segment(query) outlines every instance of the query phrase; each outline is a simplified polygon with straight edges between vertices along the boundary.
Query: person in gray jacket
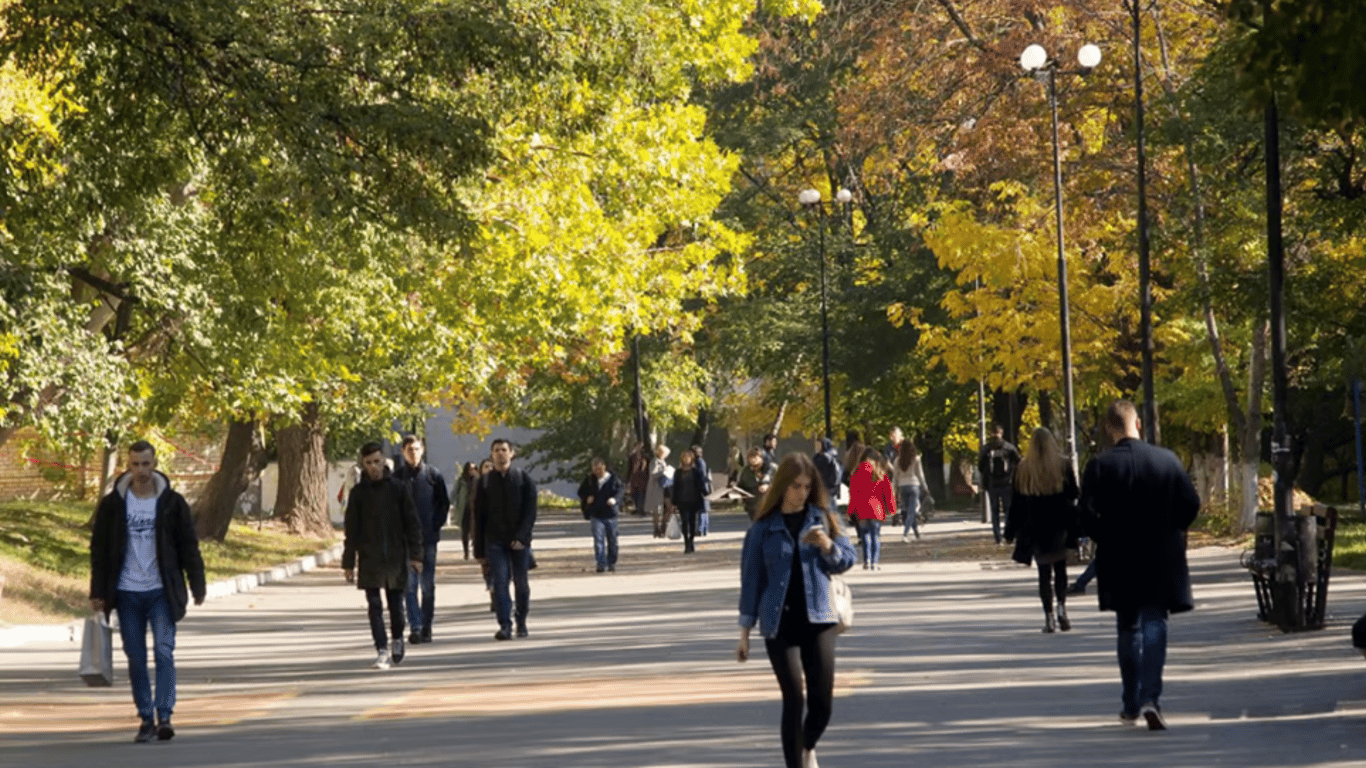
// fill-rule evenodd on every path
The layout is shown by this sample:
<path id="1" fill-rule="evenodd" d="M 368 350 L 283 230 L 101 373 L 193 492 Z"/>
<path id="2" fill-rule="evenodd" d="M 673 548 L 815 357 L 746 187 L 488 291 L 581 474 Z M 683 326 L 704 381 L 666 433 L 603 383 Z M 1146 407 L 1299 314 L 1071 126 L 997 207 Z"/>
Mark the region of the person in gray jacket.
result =
<path id="1" fill-rule="evenodd" d="M 379 443 L 370 441 L 363 446 L 360 453 L 364 476 L 351 490 L 345 516 L 345 535 L 342 565 L 346 581 L 365 591 L 370 625 L 377 656 L 372 666 L 376 669 L 386 669 L 404 659 L 404 607 L 409 568 L 420 574 L 423 567 L 422 532 L 412 497 L 404 483 L 393 477 L 388 468 Z M 393 643 L 386 634 L 383 619 L 384 604 L 387 600 Z M 358 558 L 360 568 L 357 576 L 356 567 Z"/>

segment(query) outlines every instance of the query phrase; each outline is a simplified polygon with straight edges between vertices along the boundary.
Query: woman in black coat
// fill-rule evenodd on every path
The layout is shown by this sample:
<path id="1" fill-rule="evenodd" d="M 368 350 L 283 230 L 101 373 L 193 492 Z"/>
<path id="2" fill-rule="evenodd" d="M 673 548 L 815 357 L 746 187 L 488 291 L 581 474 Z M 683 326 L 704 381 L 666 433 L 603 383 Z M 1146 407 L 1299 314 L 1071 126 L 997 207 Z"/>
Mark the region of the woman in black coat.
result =
<path id="1" fill-rule="evenodd" d="M 1044 632 L 1068 631 L 1071 627 L 1064 608 L 1067 583 L 1066 562 L 1069 550 L 1076 548 L 1079 527 L 1077 507 L 1078 489 L 1074 473 L 1069 462 L 1063 457 L 1056 439 L 1048 429 L 1040 427 L 1033 432 L 1028 451 L 1016 471 L 1004 536 L 1007 541 L 1015 541 L 1014 560 L 1023 564 L 1035 563 L 1038 569 L 1039 594 L 1045 615 Z"/>

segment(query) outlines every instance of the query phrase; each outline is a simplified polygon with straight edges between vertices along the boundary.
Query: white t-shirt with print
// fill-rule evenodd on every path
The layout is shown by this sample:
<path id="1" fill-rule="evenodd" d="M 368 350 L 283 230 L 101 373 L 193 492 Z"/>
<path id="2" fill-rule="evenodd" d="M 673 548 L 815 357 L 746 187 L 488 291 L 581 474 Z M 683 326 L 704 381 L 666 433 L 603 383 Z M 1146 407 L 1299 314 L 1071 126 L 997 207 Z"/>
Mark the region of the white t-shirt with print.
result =
<path id="1" fill-rule="evenodd" d="M 143 592 L 162 588 L 162 580 L 158 569 L 155 526 L 157 497 L 141 499 L 130 491 L 126 493 L 127 541 L 124 563 L 118 586 L 119 591 Z"/>

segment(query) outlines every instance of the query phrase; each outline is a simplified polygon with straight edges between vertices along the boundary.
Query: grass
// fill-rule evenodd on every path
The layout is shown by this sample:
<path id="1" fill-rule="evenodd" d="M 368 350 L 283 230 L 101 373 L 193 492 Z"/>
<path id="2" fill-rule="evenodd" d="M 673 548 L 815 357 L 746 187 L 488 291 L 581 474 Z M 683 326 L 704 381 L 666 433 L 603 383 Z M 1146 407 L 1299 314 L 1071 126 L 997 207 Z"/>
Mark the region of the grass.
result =
<path id="1" fill-rule="evenodd" d="M 1333 566 L 1361 570 L 1366 570 L 1366 523 L 1358 521 L 1348 521 L 1340 516 L 1334 539 Z"/>
<path id="2" fill-rule="evenodd" d="M 0 503 L 0 576 L 3 580 L 3 590 L 0 594 L 0 624 L 58 622 L 88 614 L 89 556 L 89 531 L 86 525 L 93 508 L 89 502 L 51 502 L 19 501 Z M 233 524 L 224 542 L 202 541 L 200 547 L 209 581 L 265 569 L 317 551 L 331 542 L 290 534 L 268 521 L 261 531 L 242 523 Z"/>

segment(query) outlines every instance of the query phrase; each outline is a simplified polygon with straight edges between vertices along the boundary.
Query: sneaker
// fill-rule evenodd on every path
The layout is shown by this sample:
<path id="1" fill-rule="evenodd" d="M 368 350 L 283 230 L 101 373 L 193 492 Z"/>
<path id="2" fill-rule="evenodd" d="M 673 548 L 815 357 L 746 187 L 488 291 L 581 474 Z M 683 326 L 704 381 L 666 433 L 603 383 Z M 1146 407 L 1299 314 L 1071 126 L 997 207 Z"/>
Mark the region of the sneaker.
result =
<path id="1" fill-rule="evenodd" d="M 901 542 L 904 543 L 909 543 L 911 537 L 907 534 L 903 534 L 901 538 Z"/>
<path id="2" fill-rule="evenodd" d="M 606 567 L 600 565 L 596 567 L 596 573 L 603 573 L 606 571 Z"/>
<path id="3" fill-rule="evenodd" d="M 166 741 L 170 740 L 174 737 L 175 733 L 170 717 L 161 719 L 157 729 L 157 738 L 162 741 Z"/>
<path id="4" fill-rule="evenodd" d="M 431 628 L 426 628 L 428 629 L 424 629 L 421 635 L 421 642 L 424 644 L 428 644 L 432 642 L 432 637 Z"/>
<path id="5" fill-rule="evenodd" d="M 146 743 L 152 741 L 157 735 L 157 729 L 155 723 L 151 719 L 143 720 L 134 739 L 135 743 Z"/>
<path id="6" fill-rule="evenodd" d="M 1140 710 L 1141 716 L 1146 720 L 1149 731 L 1166 730 L 1166 724 L 1160 708 L 1155 703 L 1150 703 L 1142 706 Z"/>
<path id="7" fill-rule="evenodd" d="M 415 645 L 421 644 L 423 640 L 421 632 L 417 631 L 413 631 L 408 638 L 408 644 Z"/>
<path id="8" fill-rule="evenodd" d="M 524 638 L 528 637 L 528 631 L 526 625 L 519 625 L 516 630 L 516 637 L 520 638 Z"/>
<path id="9" fill-rule="evenodd" d="M 378 650 L 376 659 L 372 665 L 372 669 L 387 670 L 391 666 L 389 649 L 385 648 Z"/>
<path id="10" fill-rule="evenodd" d="M 818 765 L 814 748 L 803 750 L 802 763 L 802 768 L 819 768 Z"/>
<path id="11" fill-rule="evenodd" d="M 392 649 L 391 654 L 392 662 L 396 665 L 402 662 L 405 656 L 405 646 L 402 636 L 394 638 L 391 644 Z"/>
<path id="12" fill-rule="evenodd" d="M 1136 725 L 1139 718 L 1139 714 L 1125 711 L 1121 711 L 1119 714 L 1119 719 L 1122 724 L 1129 725 Z"/>
<path id="13" fill-rule="evenodd" d="M 506 641 L 512 639 L 511 633 L 505 629 L 500 629 L 494 634 L 494 639 L 500 641 Z"/>
<path id="14" fill-rule="evenodd" d="M 1084 595 L 1086 591 L 1086 584 L 1073 583 L 1066 591 L 1066 595 Z"/>

